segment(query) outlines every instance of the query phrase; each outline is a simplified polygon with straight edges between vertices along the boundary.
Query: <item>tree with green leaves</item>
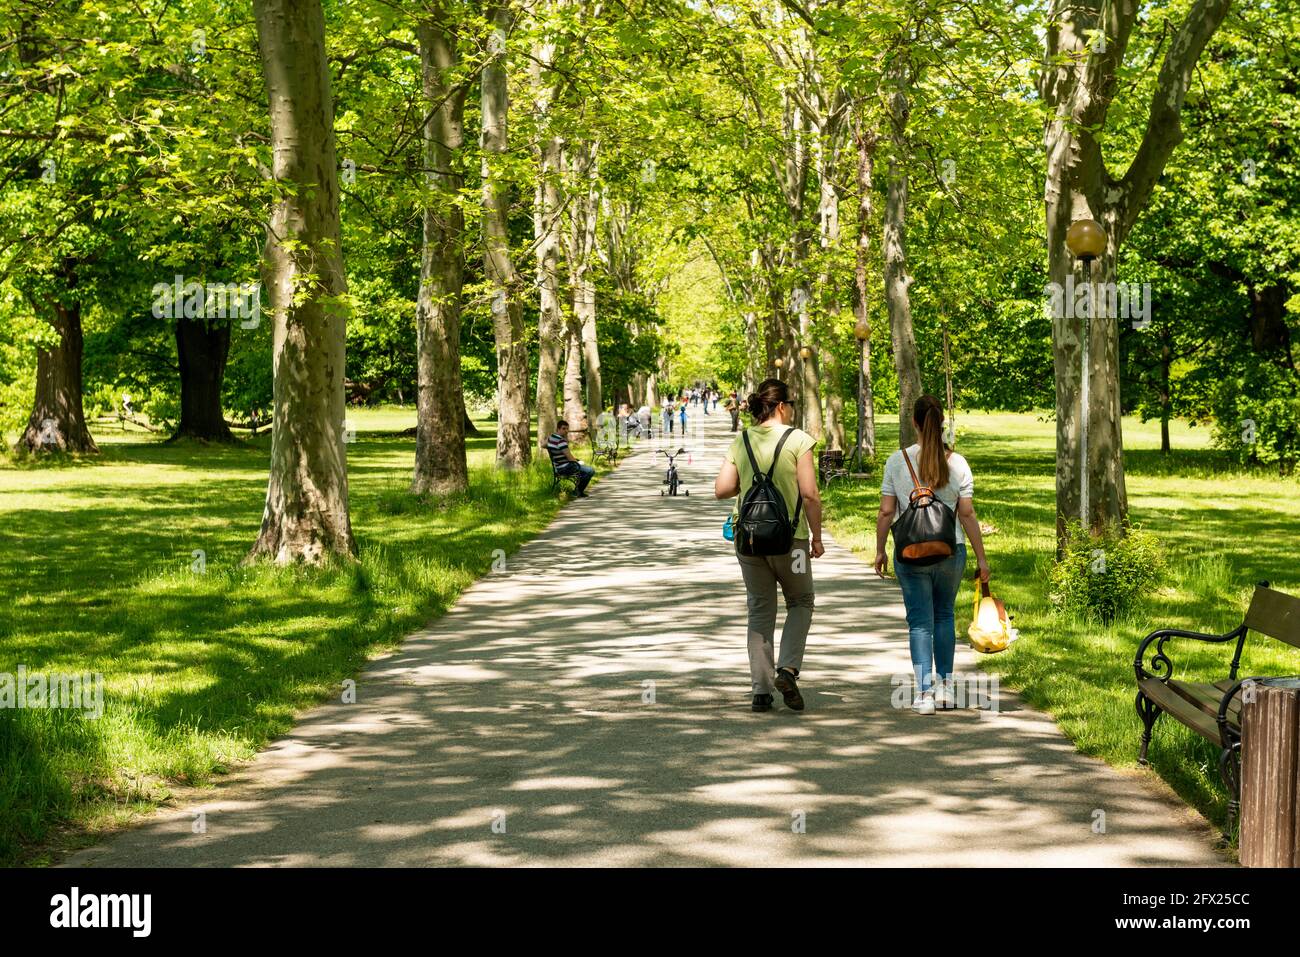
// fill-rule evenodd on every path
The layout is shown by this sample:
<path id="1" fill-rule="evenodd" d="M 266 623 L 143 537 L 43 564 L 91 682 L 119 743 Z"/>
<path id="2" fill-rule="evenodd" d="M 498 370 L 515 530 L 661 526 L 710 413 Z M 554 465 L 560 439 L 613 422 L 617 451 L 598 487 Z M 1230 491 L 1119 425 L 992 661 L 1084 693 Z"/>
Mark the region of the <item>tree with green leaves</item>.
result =
<path id="1" fill-rule="evenodd" d="M 340 239 L 338 164 L 335 145 L 333 98 L 325 49 L 324 20 L 319 0 L 256 0 L 255 10 L 270 116 L 274 180 L 280 192 L 267 228 L 264 269 L 274 327 L 274 401 L 270 475 L 261 529 L 249 558 L 268 558 L 275 562 L 319 564 L 339 556 L 351 558 L 356 552 L 349 511 L 344 414 L 346 283 Z"/>
<path id="2" fill-rule="evenodd" d="M 1066 233 L 1074 222 L 1090 218 L 1102 224 L 1106 246 L 1090 272 L 1093 284 L 1114 284 L 1119 255 L 1175 148 L 1183 138 L 1181 112 L 1201 53 L 1227 14 L 1231 0 L 1193 0 L 1181 18 L 1167 12 L 1141 25 L 1146 29 L 1133 44 L 1140 8 L 1136 2 L 1054 0 L 1050 8 L 1044 62 L 1039 86 L 1046 113 L 1046 206 L 1048 277 L 1057 289 L 1066 290 L 1068 278 L 1083 285 L 1088 277 L 1066 247 Z M 1084 329 L 1088 337 L 1090 391 L 1088 445 L 1084 451 L 1090 492 L 1084 523 L 1089 529 L 1127 521 L 1128 507 L 1122 448 L 1118 329 L 1114 316 L 1100 315 L 1085 323 L 1090 307 L 1057 310 L 1053 322 L 1057 431 L 1057 540 L 1063 540 L 1067 521 L 1080 518 L 1081 369 Z M 1137 127 L 1137 147 L 1118 176 L 1107 165 L 1108 156 L 1130 152 L 1107 141 L 1108 120 L 1119 96 L 1127 56 L 1145 53 L 1149 63 L 1161 62 L 1155 81 L 1144 84 L 1149 98 L 1145 121 Z M 1159 37 L 1149 31 L 1159 23 Z"/>
<path id="3" fill-rule="evenodd" d="M 506 162 L 509 143 L 508 40 L 517 14 L 510 0 L 493 0 L 487 6 L 485 18 L 488 26 L 486 58 L 481 74 L 482 156 L 482 226 L 484 273 L 496 344 L 498 425 L 497 440 L 497 465 L 507 469 L 522 469 L 531 459 L 529 403 L 529 350 L 524 328 L 520 284 L 512 256 L 509 231 L 510 183 Z"/>
<path id="4" fill-rule="evenodd" d="M 412 490 L 418 494 L 445 494 L 465 491 L 468 485 L 460 352 L 462 295 L 465 279 L 465 218 L 461 203 L 466 87 L 460 48 L 461 35 L 453 3 L 436 3 L 427 10 L 417 25 L 425 119 L 422 138 L 424 174 L 428 192 L 424 207 L 420 282 L 416 310 L 418 378 L 416 450 Z"/>

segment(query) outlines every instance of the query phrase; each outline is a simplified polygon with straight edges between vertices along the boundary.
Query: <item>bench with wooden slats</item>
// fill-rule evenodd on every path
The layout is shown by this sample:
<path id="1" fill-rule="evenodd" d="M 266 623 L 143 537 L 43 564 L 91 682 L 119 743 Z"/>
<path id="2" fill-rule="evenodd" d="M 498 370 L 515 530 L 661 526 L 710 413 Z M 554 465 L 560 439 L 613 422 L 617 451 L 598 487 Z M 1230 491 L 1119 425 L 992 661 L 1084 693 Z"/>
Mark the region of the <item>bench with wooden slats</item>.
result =
<path id="1" fill-rule="evenodd" d="M 1220 636 L 1176 629 L 1162 629 L 1149 634 L 1139 646 L 1134 663 L 1138 689 L 1135 706 L 1144 725 L 1139 752 L 1139 763 L 1146 765 L 1153 727 L 1161 714 L 1166 714 L 1220 748 L 1220 772 L 1229 791 L 1229 831 L 1240 802 L 1241 689 L 1250 682 L 1267 676 L 1238 679 L 1238 670 L 1248 634 L 1258 634 L 1300 648 L 1300 599 L 1270 588 L 1268 582 L 1261 582 L 1256 588 L 1243 623 L 1238 628 Z M 1236 642 L 1227 678 L 1212 682 L 1197 682 L 1174 679 L 1172 662 L 1165 652 L 1165 644 L 1176 637 L 1215 643 Z"/>

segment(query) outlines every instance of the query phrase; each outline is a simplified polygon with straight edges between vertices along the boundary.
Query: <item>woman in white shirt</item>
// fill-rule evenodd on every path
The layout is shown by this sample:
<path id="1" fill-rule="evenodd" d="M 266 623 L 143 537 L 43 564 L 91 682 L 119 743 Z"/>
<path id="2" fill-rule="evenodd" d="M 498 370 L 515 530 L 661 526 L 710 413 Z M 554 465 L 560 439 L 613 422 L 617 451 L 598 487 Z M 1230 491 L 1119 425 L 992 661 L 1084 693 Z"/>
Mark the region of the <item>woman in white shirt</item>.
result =
<path id="1" fill-rule="evenodd" d="M 878 576 L 885 577 L 888 565 L 885 550 L 889 530 L 901 512 L 898 501 L 908 502 L 916 484 L 908 467 L 909 459 L 920 483 L 957 514 L 956 549 L 952 556 L 931 565 L 912 565 L 895 559 L 895 571 L 903 596 L 909 629 L 909 643 L 917 690 L 912 709 L 922 714 L 934 714 L 937 707 L 954 707 L 952 678 L 955 649 L 955 602 L 966 564 L 966 538 L 977 556 L 980 581 L 988 582 L 989 568 L 973 503 L 973 475 L 965 458 L 947 448 L 943 440 L 943 407 L 935 397 L 926 394 L 917 400 L 912 413 L 920 441 L 906 450 L 895 451 L 886 462 L 877 525 L 875 569 Z"/>

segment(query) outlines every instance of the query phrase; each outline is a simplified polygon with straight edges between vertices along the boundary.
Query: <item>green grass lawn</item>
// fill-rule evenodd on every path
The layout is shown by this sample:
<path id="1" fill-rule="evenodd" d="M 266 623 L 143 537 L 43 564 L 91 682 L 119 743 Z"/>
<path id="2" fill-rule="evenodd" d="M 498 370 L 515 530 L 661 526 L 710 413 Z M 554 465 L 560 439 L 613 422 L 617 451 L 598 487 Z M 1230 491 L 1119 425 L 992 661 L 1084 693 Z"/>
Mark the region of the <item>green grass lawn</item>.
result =
<path id="1" fill-rule="evenodd" d="M 1160 455 L 1158 423 L 1123 422 L 1131 520 L 1156 535 L 1166 548 L 1168 570 L 1163 586 L 1130 615 L 1106 627 L 1054 612 L 1049 604 L 1046 583 L 1054 556 L 1054 424 L 1031 415 L 958 413 L 956 448 L 970 461 L 976 479 L 976 513 L 998 530 L 986 537 L 994 592 L 1005 600 L 1022 637 L 1007 652 L 980 660 L 1008 686 L 1017 689 L 1030 704 L 1052 713 L 1080 750 L 1119 766 L 1135 766 L 1140 726 L 1134 707 L 1133 656 L 1140 638 L 1158 626 L 1222 632 L 1239 626 L 1254 583 L 1265 579 L 1281 590 L 1300 595 L 1300 566 L 1294 551 L 1300 535 L 1299 482 L 1264 471 L 1243 471 L 1209 448 L 1207 430 L 1173 425 L 1170 456 Z M 1223 824 L 1226 796 L 1217 771 L 1218 750 L 1164 716 L 1157 725 L 1151 749 L 1151 766 L 1187 801 L 1216 823 Z M 874 480 L 849 487 L 838 483 L 826 495 L 827 521 L 839 541 L 871 555 L 880 484 Z M 1179 676 L 1213 680 L 1226 677 L 1232 647 L 1176 640 L 1167 647 Z M 1300 651 L 1270 640 L 1248 641 L 1241 673 L 1300 674 Z M 897 420 L 880 419 L 879 462 L 897 445 Z M 958 599 L 958 636 L 963 641 L 973 595 L 967 586 Z"/>
<path id="2" fill-rule="evenodd" d="M 105 677 L 107 709 L 97 721 L 66 711 L 0 709 L 0 863 L 37 862 L 167 797 L 169 787 L 207 783 L 290 727 L 296 712 L 331 695 L 372 656 L 445 610 L 463 588 L 490 567 L 495 548 L 511 551 L 546 525 L 556 508 L 546 465 L 512 481 L 494 473 L 491 426 L 469 444 L 474 488 L 465 498 L 426 505 L 407 495 L 414 440 L 397 434 L 415 422 L 410 409 L 351 411 L 358 441 L 349 448 L 352 518 L 362 554 L 356 567 L 321 571 L 238 566 L 259 529 L 270 437 L 231 447 L 169 446 L 150 436 L 97 433 L 102 456 L 42 461 L 0 459 L 0 621 L 0 672 L 100 672 Z M 1139 726 L 1133 710 L 1132 656 L 1139 637 L 1160 624 L 1221 631 L 1236 627 L 1254 581 L 1266 578 L 1282 589 L 1300 594 L 1300 568 L 1291 551 L 1300 531 L 1295 481 L 1234 468 L 1207 446 L 1204 430 L 1174 427 L 1174 454 L 1159 455 L 1157 426 L 1124 423 L 1132 517 L 1168 547 L 1168 579 L 1138 612 L 1107 627 L 1078 622 L 1049 608 L 1045 584 L 1053 553 L 1053 430 L 1031 415 L 961 415 L 957 445 L 975 469 L 977 510 L 997 531 L 987 537 L 997 594 L 1006 599 L 1023 637 L 1009 652 L 980 660 L 1034 705 L 1053 713 L 1081 750 L 1122 766 L 1134 765 Z M 1224 803 L 1213 748 L 1164 718 L 1152 744 L 1152 765 L 1190 803 L 1221 823 Z M 829 522 L 840 541 L 870 553 L 879 486 L 871 482 L 855 487 L 836 485 L 827 495 Z M 1222 677 L 1230 650 L 1180 642 L 1171 655 L 1182 674 Z M 1262 642 L 1247 654 L 1242 673 L 1300 673 L 1300 653 Z M 881 417 L 881 453 L 895 446 L 897 429 Z M 970 592 L 959 601 L 959 633 L 964 633 Z M 205 552 L 206 573 L 192 571 L 194 550 Z"/>
<path id="3" fill-rule="evenodd" d="M 336 693 L 367 659 L 446 610 L 463 588 L 490 568 L 496 548 L 511 552 L 548 523 L 558 505 L 546 463 L 512 479 L 493 470 L 493 424 L 479 423 L 484 435 L 469 441 L 472 493 L 459 499 L 423 504 L 407 494 L 415 441 L 398 434 L 416 422 L 412 409 L 350 410 L 358 441 L 349 446 L 351 513 L 361 559 L 354 567 L 319 570 L 239 567 L 259 529 L 267 480 L 269 434 L 233 447 L 162 444 L 154 435 L 96 433 L 102 455 L 61 461 L 0 460 L 0 672 L 103 673 L 106 709 L 97 721 L 69 711 L 0 709 L 0 864 L 46 860 L 51 849 L 76 841 L 166 797 L 169 785 L 205 783 L 289 728 L 297 711 Z M 206 572 L 193 571 L 195 550 L 204 552 Z"/>

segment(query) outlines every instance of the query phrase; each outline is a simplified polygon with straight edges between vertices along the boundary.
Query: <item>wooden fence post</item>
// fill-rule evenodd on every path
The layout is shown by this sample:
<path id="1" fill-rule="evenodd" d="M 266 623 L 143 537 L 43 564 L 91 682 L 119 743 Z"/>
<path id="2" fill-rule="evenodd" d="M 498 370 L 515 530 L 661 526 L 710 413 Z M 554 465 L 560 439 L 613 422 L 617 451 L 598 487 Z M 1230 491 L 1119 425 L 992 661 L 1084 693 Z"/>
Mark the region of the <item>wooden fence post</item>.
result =
<path id="1" fill-rule="evenodd" d="M 1300 867 L 1300 822 L 1297 798 L 1300 793 L 1300 692 L 1291 681 L 1280 687 L 1258 682 L 1253 688 L 1253 701 L 1243 697 L 1242 716 L 1242 804 L 1239 849 L 1240 863 L 1250 867 Z"/>

